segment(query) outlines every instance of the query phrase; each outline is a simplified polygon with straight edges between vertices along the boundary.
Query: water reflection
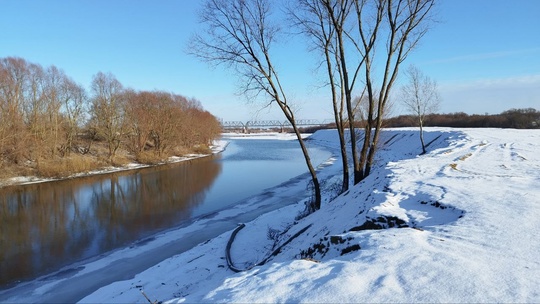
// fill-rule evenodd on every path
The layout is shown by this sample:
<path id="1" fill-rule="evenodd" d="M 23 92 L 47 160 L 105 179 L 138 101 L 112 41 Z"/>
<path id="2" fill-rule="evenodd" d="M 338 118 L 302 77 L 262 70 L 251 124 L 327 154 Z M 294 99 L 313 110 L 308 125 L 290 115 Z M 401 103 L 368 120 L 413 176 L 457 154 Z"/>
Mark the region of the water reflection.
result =
<path id="1" fill-rule="evenodd" d="M 0 189 L 0 289 L 5 289 L 7 285 L 18 280 L 29 279 L 59 270 L 63 266 L 122 247 L 155 234 L 156 232 L 186 223 L 185 219 L 190 219 L 230 207 L 238 202 L 307 172 L 304 159 L 296 141 L 267 140 L 232 140 L 222 155 L 169 166 L 56 182 L 4 188 Z M 314 164 L 319 164 L 331 157 L 331 152 L 311 146 L 310 153 Z"/>
<path id="2" fill-rule="evenodd" d="M 46 273 L 68 263 L 89 257 L 120 247 L 161 230 L 177 225 L 183 220 L 190 217 L 193 208 L 204 201 L 207 192 L 221 171 L 221 162 L 210 159 L 199 159 L 180 164 L 98 176 L 55 182 L 3 188 L 0 192 L 0 286 L 19 280 Z"/>

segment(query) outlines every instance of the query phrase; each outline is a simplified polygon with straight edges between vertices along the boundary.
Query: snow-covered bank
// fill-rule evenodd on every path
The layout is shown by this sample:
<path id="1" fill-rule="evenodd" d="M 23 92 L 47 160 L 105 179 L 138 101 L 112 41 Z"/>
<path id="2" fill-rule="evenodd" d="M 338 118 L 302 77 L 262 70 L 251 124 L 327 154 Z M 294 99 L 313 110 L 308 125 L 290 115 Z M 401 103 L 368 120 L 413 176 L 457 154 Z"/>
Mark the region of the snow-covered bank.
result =
<path id="1" fill-rule="evenodd" d="M 56 271 L 30 281 L 20 283 L 7 290 L 0 290 L 0 302 L 76 302 L 101 287 L 111 283 L 129 278 L 162 261 L 234 228 L 238 222 L 247 222 L 264 213 L 295 202 L 305 197 L 306 178 L 310 175 L 306 174 L 295 177 L 283 171 L 284 176 L 291 176 L 292 180 L 269 178 L 283 183 L 275 188 L 261 188 L 260 192 L 250 192 L 249 196 L 241 196 L 235 200 L 233 205 L 225 205 L 221 208 L 211 208 L 206 212 L 187 220 L 183 220 L 177 224 L 181 226 L 135 241 L 131 245 L 84 260 L 68 265 Z M 276 143 L 274 139 L 284 135 L 276 134 L 265 138 L 273 140 L 274 146 L 285 146 L 291 153 L 282 152 L 282 157 L 296 159 L 295 143 Z M 225 154 L 214 160 L 208 160 L 208 162 L 225 162 L 232 155 L 238 155 L 238 144 L 233 143 Z M 228 175 L 234 179 L 232 183 L 225 183 L 230 186 L 234 185 L 234 180 L 246 180 L 243 176 Z M 325 152 L 316 159 L 320 161 L 327 160 L 331 153 Z M 229 193 L 217 198 L 232 204 Z M 256 177 L 256 172 L 252 173 L 234 170 L 238 174 Z M 258 141 L 244 140 L 243 145 L 250 146 Z M 238 185 L 244 187 L 252 184 L 247 181 Z M 294 164 L 290 166 L 303 168 L 302 163 Z M 269 148 L 268 151 L 279 152 L 280 149 Z M 302 173 L 303 169 L 291 171 Z M 265 172 L 279 172 L 272 169 Z M 255 183 L 254 188 L 258 189 L 259 185 Z M 274 167 L 281 167 L 278 162 Z M 253 164 L 253 160 L 246 163 Z M 269 186 L 276 184 L 270 182 Z M 313 149 L 321 151 L 325 149 Z M 231 192 L 237 191 L 231 188 Z"/>
<path id="2" fill-rule="evenodd" d="M 294 219 L 303 209 L 302 202 L 290 205 L 290 195 L 305 186 L 305 181 L 268 191 L 233 208 L 212 214 L 189 225 L 141 242 L 85 265 L 80 265 L 0 295 L 0 302 L 58 302 L 69 298 L 66 294 L 86 291 L 90 294 L 80 302 L 125 302 L 148 303 L 147 296 L 151 301 L 188 302 L 539 302 L 540 268 L 538 257 L 540 242 L 536 236 L 540 231 L 540 144 L 540 130 L 458 129 L 428 129 L 425 140 L 429 143 L 428 154 L 421 156 L 417 130 L 397 129 L 384 132 L 375 168 L 366 180 L 333 201 L 328 200 L 339 177 L 340 161 L 331 162 L 320 174 L 327 196 L 320 211 L 299 221 Z M 117 278 L 115 282 L 94 292 L 89 286 L 102 279 L 103 272 L 114 273 L 161 252 L 168 247 L 173 247 L 181 253 L 135 275 Z M 310 227 L 265 264 L 241 273 L 234 273 L 226 267 L 225 249 L 232 230 L 241 221 L 247 226 L 239 232 L 231 248 L 232 263 L 241 269 L 263 260 L 278 245 L 305 227 Z M 337 147 L 334 130 L 316 132 L 309 140 L 319 145 Z M 181 250 L 183 238 L 200 240 L 201 244 L 191 249 Z M 215 235 L 217 225 L 230 231 Z M 283 204 L 283 208 L 268 213 L 276 204 Z"/>
<path id="3" fill-rule="evenodd" d="M 120 167 L 116 167 L 112 166 L 103 168 L 102 169 L 79 173 L 63 178 L 56 179 L 52 178 L 45 178 L 34 176 L 22 176 L 0 179 L 0 188 L 4 186 L 21 185 L 56 181 L 60 180 L 94 175 L 105 174 L 129 170 L 145 168 L 156 165 L 148 165 L 137 163 L 130 163 Z M 175 163 L 209 156 L 208 154 L 191 154 L 180 157 L 176 156 L 171 157 L 165 162 L 158 165 Z M 222 152 L 229 143 L 225 140 L 215 140 L 210 147 L 212 154 L 216 154 Z"/>
<path id="4" fill-rule="evenodd" d="M 325 203 L 320 211 L 298 222 L 293 219 L 302 209 L 302 204 L 295 204 L 261 216 L 241 230 L 232 246 L 232 259 L 236 266 L 247 266 L 262 259 L 270 250 L 275 239 L 282 240 L 311 224 L 308 230 L 289 244 L 265 265 L 237 274 L 226 268 L 225 249 L 230 231 L 144 271 L 132 279 L 114 283 L 86 297 L 80 302 L 148 302 L 143 293 L 152 301 L 193 302 L 540 302 L 540 268 L 540 241 L 536 236 L 540 231 L 540 132 L 529 130 L 476 129 L 472 130 L 428 129 L 425 142 L 431 142 L 428 154 L 418 157 L 419 148 L 416 130 L 402 130 L 385 131 L 376 168 L 367 179 L 330 203 Z M 313 135 L 313 141 L 331 145 L 334 137 L 329 130 Z M 287 231 L 282 236 L 272 237 L 274 230 Z"/>

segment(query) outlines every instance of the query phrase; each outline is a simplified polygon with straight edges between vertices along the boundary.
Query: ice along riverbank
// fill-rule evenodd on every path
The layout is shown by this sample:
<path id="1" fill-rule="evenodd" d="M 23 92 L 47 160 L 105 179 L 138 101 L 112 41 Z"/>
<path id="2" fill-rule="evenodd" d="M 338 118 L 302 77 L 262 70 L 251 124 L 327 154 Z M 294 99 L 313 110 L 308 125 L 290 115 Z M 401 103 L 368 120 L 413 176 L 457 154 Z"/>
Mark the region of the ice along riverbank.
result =
<path id="1" fill-rule="evenodd" d="M 192 246 L 206 240 L 226 227 L 234 227 L 234 223 L 255 217 L 260 214 L 278 206 L 285 204 L 296 195 L 304 197 L 306 176 L 291 180 L 292 184 L 301 184 L 300 188 L 288 189 L 283 188 L 275 193 L 270 190 L 263 192 L 256 198 L 241 201 L 241 206 L 236 206 L 230 210 L 224 210 L 228 207 L 219 208 L 219 214 L 215 212 L 206 212 L 209 210 L 200 210 L 199 215 L 205 213 L 205 217 L 196 221 L 190 220 L 184 223 L 181 228 L 185 228 L 191 224 L 196 224 L 191 227 L 192 231 L 180 231 L 173 237 L 169 239 L 154 236 L 145 238 L 131 245 L 126 249 L 129 253 L 125 255 L 122 249 L 114 253 L 105 259 L 101 256 L 96 258 L 103 265 L 110 265 L 104 268 L 91 266 L 96 264 L 86 265 L 87 261 L 65 267 L 58 272 L 42 277 L 34 282 L 24 283 L 12 290 L 16 295 L 22 290 L 37 290 L 46 289 L 49 282 L 56 282 L 68 279 L 65 283 L 72 287 L 77 281 L 74 277 L 80 277 L 82 281 L 88 282 L 76 288 L 58 288 L 66 293 L 65 301 L 73 301 L 72 293 L 84 293 L 104 282 L 111 282 L 125 277 L 127 273 L 120 271 L 109 272 L 108 274 L 113 275 L 113 279 L 106 279 L 107 275 L 97 275 L 101 269 L 116 269 L 107 260 L 120 261 L 114 257 L 119 255 L 124 262 L 117 265 L 131 265 L 127 268 L 136 269 L 143 269 L 156 263 L 170 254 L 174 254 L 182 250 L 182 245 Z M 181 235 L 186 235 L 190 242 L 183 242 L 181 246 L 169 244 L 171 240 L 183 239 Z M 268 202 L 264 204 L 257 204 L 258 201 L 267 200 L 270 195 L 279 202 Z M 132 254 L 138 255 L 138 252 L 150 252 L 142 259 L 133 258 Z M 229 157 L 233 158 L 237 157 L 237 153 L 219 158 L 219 162 L 226 162 Z M 51 301 L 59 301 L 57 293 L 55 299 L 51 297 Z M 0 298 L 4 298 L 7 293 L 0 293 Z M 283 157 L 292 157 L 288 151 Z M 259 137 L 259 139 L 268 139 L 268 136 Z M 240 185 L 247 185 L 243 181 Z M 235 149 L 233 144 L 230 149 Z"/>

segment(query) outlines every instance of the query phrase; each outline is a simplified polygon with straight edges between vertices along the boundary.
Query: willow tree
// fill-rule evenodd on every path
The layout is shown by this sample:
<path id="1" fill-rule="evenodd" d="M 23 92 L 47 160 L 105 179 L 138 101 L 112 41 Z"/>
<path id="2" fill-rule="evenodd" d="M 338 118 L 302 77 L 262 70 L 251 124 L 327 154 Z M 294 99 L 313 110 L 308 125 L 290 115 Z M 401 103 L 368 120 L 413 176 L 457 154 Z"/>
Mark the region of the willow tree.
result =
<path id="1" fill-rule="evenodd" d="M 255 96 L 263 95 L 269 98 L 270 102 L 276 104 L 293 128 L 303 153 L 307 167 L 310 173 L 314 191 L 314 199 L 309 207 L 313 211 L 319 209 L 321 202 L 320 186 L 315 169 L 312 165 L 308 151 L 296 122 L 295 115 L 273 62 L 270 50 L 272 46 L 276 41 L 280 29 L 272 13 L 272 0 L 232 0 L 228 1 L 216 0 L 207 0 L 204 5 L 199 17 L 204 29 L 201 33 L 194 35 L 190 44 L 192 54 L 206 61 L 216 64 L 224 64 L 235 70 L 244 85 L 241 89 L 244 94 Z"/>

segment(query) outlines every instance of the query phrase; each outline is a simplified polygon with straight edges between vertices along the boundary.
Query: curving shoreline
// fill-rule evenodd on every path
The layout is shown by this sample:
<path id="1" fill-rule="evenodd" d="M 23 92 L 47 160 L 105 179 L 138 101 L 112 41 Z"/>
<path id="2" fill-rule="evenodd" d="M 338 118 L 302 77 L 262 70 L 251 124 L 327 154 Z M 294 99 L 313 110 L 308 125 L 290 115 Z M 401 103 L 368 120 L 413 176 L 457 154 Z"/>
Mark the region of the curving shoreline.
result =
<path id="1" fill-rule="evenodd" d="M 283 140 L 296 140 L 296 136 L 291 133 L 286 133 L 268 132 L 266 133 L 253 133 L 249 134 L 237 133 L 222 133 L 222 139 L 216 140 L 214 141 L 214 145 L 210 146 L 212 153 L 210 154 L 190 154 L 180 157 L 176 156 L 170 157 L 167 161 L 156 164 L 150 165 L 135 163 L 131 163 L 121 167 L 117 167 L 111 166 L 100 169 L 87 172 L 77 173 L 66 177 L 58 178 L 46 178 L 34 176 L 22 176 L 0 179 L 0 189 L 12 186 L 20 186 L 32 184 L 59 181 L 83 177 L 121 172 L 173 164 L 211 156 L 223 152 L 229 143 L 227 140 L 223 140 L 223 137 L 234 139 L 267 139 L 269 138 Z M 303 138 L 309 137 L 312 134 L 304 133 Z"/>
<path id="2" fill-rule="evenodd" d="M 44 302 L 74 302 L 79 300 L 103 286 L 129 278 L 146 269 L 175 255 L 189 250 L 196 246 L 222 234 L 226 231 L 235 227 L 238 222 L 249 221 L 263 214 L 282 207 L 297 203 L 305 198 L 305 180 L 308 176 L 297 176 L 292 179 L 241 201 L 236 206 L 223 208 L 214 212 L 193 219 L 179 226 L 171 228 L 135 242 L 129 245 L 98 256 L 71 264 L 53 273 L 48 274 L 31 281 L 23 282 L 4 290 L 0 290 L 0 299 L 28 299 L 24 294 L 30 297 L 34 292 L 39 294 L 46 289 L 46 292 L 37 297 Z M 331 160 L 326 160 L 326 166 L 330 165 Z"/>
<path id="3" fill-rule="evenodd" d="M 167 161 L 152 165 L 148 165 L 136 163 L 131 163 L 121 167 L 117 167 L 111 166 L 100 169 L 87 172 L 77 173 L 66 177 L 58 178 L 44 178 L 33 176 L 22 176 L 0 179 L 0 189 L 12 186 L 20 186 L 39 183 L 53 182 L 83 177 L 121 172 L 132 170 L 154 167 L 173 164 L 211 156 L 222 152 L 226 149 L 228 142 L 224 140 L 215 140 L 214 145 L 210 146 L 212 153 L 210 154 L 190 154 L 180 157 L 176 156 L 170 157 Z"/>

